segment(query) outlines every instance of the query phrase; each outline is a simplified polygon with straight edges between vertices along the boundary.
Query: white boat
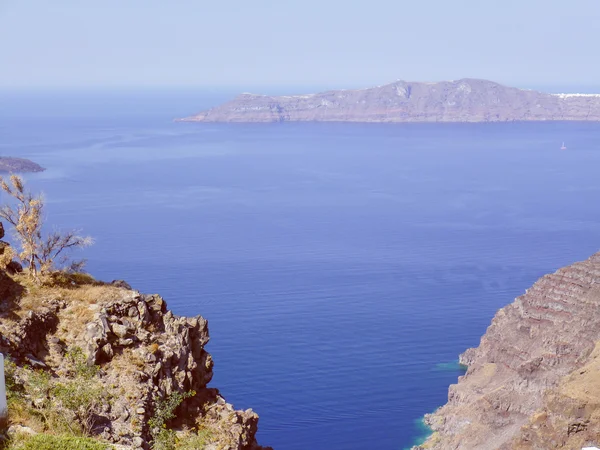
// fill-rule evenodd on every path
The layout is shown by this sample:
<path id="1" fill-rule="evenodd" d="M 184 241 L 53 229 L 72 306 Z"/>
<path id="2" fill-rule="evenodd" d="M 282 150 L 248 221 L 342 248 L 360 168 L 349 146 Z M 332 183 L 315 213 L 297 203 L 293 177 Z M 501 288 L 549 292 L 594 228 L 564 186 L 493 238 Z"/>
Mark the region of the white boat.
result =
<path id="1" fill-rule="evenodd" d="M 565 142 L 563 142 L 561 148 L 561 150 L 565 150 L 568 148 L 565 146 Z"/>

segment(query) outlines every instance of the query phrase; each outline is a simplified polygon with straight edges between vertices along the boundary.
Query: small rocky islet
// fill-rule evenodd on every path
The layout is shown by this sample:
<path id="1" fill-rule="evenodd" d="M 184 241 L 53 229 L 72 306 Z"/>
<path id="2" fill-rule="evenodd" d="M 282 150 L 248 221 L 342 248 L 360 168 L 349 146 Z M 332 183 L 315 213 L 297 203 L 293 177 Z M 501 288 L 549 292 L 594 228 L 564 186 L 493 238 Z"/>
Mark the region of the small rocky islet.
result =
<path id="1" fill-rule="evenodd" d="M 32 173 L 41 172 L 45 170 L 45 168 L 34 162 L 28 159 L 15 157 L 0 156 L 0 174 L 15 173 Z"/>

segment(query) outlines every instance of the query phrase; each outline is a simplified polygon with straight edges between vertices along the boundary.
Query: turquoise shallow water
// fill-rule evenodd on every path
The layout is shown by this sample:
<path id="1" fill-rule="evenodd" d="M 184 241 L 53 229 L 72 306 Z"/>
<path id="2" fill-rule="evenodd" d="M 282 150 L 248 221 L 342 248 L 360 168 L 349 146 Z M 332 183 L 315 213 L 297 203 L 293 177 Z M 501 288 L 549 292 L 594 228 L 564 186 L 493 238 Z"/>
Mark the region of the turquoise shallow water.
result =
<path id="1" fill-rule="evenodd" d="M 413 424 L 414 432 L 414 437 L 412 441 L 409 446 L 404 447 L 404 450 L 410 450 L 414 446 L 423 444 L 432 433 L 431 428 L 425 423 L 423 419 L 416 419 Z"/>
<path id="2" fill-rule="evenodd" d="M 447 371 L 455 373 L 458 372 L 465 373 L 467 369 L 467 366 L 460 364 L 458 360 L 453 361 L 449 362 L 438 363 L 435 365 L 434 370 L 439 371 Z"/>
<path id="3" fill-rule="evenodd" d="M 448 385 L 464 372 L 455 362 L 459 353 L 477 344 L 497 309 L 513 300 L 541 275 L 597 251 L 600 240 L 600 210 L 594 207 L 599 193 L 600 124 L 562 123 L 472 125 L 282 124 L 243 125 L 183 124 L 170 121 L 220 101 L 220 94 L 197 92 L 127 93 L 0 95 L 0 152 L 32 158 L 49 169 L 44 173 L 27 177 L 30 185 L 45 192 L 51 225 L 81 228 L 96 238 L 96 245 L 85 252 L 90 272 L 103 279 L 125 278 L 141 291 L 161 293 L 177 314 L 202 314 L 209 319 L 212 340 L 207 347 L 215 359 L 214 384 L 239 408 L 253 408 L 261 415 L 259 440 L 278 449 L 402 449 L 424 435 L 416 422 L 446 401 Z M 564 140 L 570 150 L 558 151 Z"/>

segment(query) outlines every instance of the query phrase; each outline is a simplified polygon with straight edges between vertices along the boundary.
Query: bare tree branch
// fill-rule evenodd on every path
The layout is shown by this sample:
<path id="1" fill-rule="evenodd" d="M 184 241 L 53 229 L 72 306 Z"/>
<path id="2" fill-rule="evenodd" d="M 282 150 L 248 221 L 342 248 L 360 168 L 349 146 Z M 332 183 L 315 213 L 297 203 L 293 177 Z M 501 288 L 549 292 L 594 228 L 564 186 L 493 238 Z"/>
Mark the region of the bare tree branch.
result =
<path id="1" fill-rule="evenodd" d="M 89 237 L 80 236 L 74 231 L 63 233 L 57 231 L 44 235 L 42 231 L 44 202 L 41 196 L 35 196 L 26 190 L 22 178 L 16 175 L 12 175 L 9 182 L 0 176 L 0 188 L 14 199 L 16 206 L 6 205 L 0 207 L 0 217 L 14 227 L 21 249 L 19 257 L 28 267 L 30 275 L 38 280 L 38 272 L 42 274 L 55 268 L 55 260 L 62 255 L 66 263 L 67 259 L 63 254 L 73 249 L 86 247 L 92 244 L 93 240 Z"/>

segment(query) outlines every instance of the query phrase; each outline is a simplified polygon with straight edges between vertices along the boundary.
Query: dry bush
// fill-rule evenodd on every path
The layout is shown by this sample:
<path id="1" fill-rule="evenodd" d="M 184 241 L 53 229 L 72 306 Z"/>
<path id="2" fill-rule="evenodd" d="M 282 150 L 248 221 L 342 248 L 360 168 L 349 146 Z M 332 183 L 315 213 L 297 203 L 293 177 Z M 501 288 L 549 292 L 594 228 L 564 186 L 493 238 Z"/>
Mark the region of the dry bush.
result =
<path id="1" fill-rule="evenodd" d="M 61 334 L 66 335 L 80 332 L 86 324 L 94 319 L 94 315 L 103 304 L 123 298 L 124 292 L 123 288 L 101 283 L 95 280 L 86 274 L 69 274 L 69 278 L 75 276 L 80 282 L 85 279 L 85 284 L 57 283 L 41 284 L 25 275 L 16 275 L 12 278 L 23 286 L 25 290 L 18 302 L 18 307 L 12 311 L 16 316 L 23 317 L 30 311 L 35 311 L 55 301 L 63 301 L 67 306 L 59 311 Z"/>
<path id="2" fill-rule="evenodd" d="M 52 271 L 57 263 L 67 264 L 68 259 L 65 254 L 74 249 L 90 246 L 93 242 L 90 237 L 79 236 L 75 231 L 61 232 L 55 231 L 48 233 L 43 232 L 44 215 L 43 217 L 44 203 L 42 195 L 34 195 L 26 189 L 22 178 L 16 175 L 11 175 L 8 182 L 0 176 L 0 188 L 12 198 L 14 205 L 7 204 L 0 208 L 0 217 L 13 226 L 20 248 L 19 258 L 25 263 L 32 278 L 39 282 L 39 276 Z M 82 265 L 76 265 L 79 269 Z"/>
<path id="3" fill-rule="evenodd" d="M 124 379 L 134 380 L 138 380 L 141 373 L 146 366 L 146 363 L 141 354 L 130 348 L 124 348 L 115 354 L 109 363 L 111 368 L 115 371 L 118 372 L 122 380 L 122 384 L 125 383 Z"/>
<path id="4" fill-rule="evenodd" d="M 13 249 L 9 246 L 5 246 L 2 251 L 0 255 L 0 268 L 4 270 L 6 270 L 8 266 L 13 260 L 15 258 L 18 256 Z"/>

